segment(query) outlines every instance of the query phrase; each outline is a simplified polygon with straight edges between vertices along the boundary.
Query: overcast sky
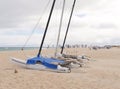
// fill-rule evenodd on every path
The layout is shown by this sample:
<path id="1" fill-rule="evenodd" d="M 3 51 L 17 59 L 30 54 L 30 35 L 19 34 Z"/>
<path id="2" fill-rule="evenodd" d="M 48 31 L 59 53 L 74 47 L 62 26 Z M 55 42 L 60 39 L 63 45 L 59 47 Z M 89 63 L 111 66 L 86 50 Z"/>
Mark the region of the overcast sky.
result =
<path id="1" fill-rule="evenodd" d="M 70 27 L 66 43 L 73 44 L 86 44 L 93 45 L 98 44 L 102 45 L 111 44 L 120 45 L 120 13 L 119 8 L 120 10 L 119 0 L 77 0 Z M 40 17 L 40 22 L 34 33 L 29 41 L 27 45 L 36 46 L 37 44 L 37 46 L 41 43 L 41 39 L 43 35 L 44 30 L 47 20 L 51 5 L 52 5 L 52 0 L 0 0 L 0 46 L 15 46 L 24 45 L 24 44 L 27 39 L 31 34 L 36 24 Z M 63 0 L 57 0 L 51 20 L 50 24 L 44 44 L 51 44 L 51 45 L 56 43 L 59 25 L 60 19 L 61 10 L 63 2 Z M 66 31 L 67 23 L 69 18 L 70 12 L 72 6 L 73 0 L 66 0 L 65 12 L 64 15 L 62 29 L 61 33 L 60 44 L 62 43 L 65 31 Z"/>

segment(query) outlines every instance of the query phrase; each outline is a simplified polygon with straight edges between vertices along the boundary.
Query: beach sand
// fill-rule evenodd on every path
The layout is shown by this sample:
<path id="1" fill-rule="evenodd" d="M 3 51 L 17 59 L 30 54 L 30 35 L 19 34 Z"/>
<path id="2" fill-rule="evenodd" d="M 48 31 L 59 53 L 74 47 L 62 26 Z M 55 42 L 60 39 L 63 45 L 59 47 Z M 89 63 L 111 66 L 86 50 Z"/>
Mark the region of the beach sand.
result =
<path id="1" fill-rule="evenodd" d="M 47 71 L 42 71 L 25 69 L 18 66 L 14 64 L 9 60 L 11 58 L 9 57 L 14 57 L 22 59 L 26 60 L 24 59 L 27 58 L 23 55 L 26 54 L 28 58 L 29 57 L 35 56 L 37 54 L 37 50 L 30 50 L 24 51 L 24 53 L 20 51 L 1 51 L 0 54 L 0 89 L 120 89 L 120 48 L 103 49 L 95 50 L 90 50 L 86 48 L 80 48 L 76 49 L 66 49 L 66 53 L 77 55 L 81 55 L 83 54 L 87 55 L 91 57 L 91 60 L 87 63 L 85 64 L 83 68 L 72 69 L 72 72 L 70 73 L 59 73 Z M 54 51 L 51 49 L 47 50 L 43 50 L 43 55 L 52 56 Z M 15 69 L 16 69 L 18 73 L 14 73 Z"/>

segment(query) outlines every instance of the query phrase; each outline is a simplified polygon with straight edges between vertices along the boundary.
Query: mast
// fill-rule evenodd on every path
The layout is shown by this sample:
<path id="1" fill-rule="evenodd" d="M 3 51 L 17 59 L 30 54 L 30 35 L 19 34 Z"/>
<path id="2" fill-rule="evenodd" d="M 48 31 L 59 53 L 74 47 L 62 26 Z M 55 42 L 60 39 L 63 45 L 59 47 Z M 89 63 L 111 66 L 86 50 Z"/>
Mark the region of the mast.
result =
<path id="1" fill-rule="evenodd" d="M 63 52 L 64 47 L 66 40 L 66 39 L 68 32 L 71 21 L 72 15 L 73 15 L 73 11 L 75 6 L 76 0 L 74 0 L 71 12 L 70 17 L 67 28 L 64 39 L 61 51 L 61 55 Z"/>
<path id="2" fill-rule="evenodd" d="M 48 28 L 49 24 L 52 14 L 55 4 L 56 0 L 53 0 L 53 2 L 50 12 L 46 26 L 42 40 L 39 50 L 37 57 L 39 57 L 41 53 L 43 45 L 45 38 Z"/>
<path id="3" fill-rule="evenodd" d="M 58 35 L 57 40 L 56 48 L 55 53 L 55 58 L 56 56 L 58 51 L 58 47 L 60 36 L 61 28 L 63 20 L 63 16 L 65 7 L 65 0 L 63 0 L 62 12 L 61 15 L 60 22 Z"/>

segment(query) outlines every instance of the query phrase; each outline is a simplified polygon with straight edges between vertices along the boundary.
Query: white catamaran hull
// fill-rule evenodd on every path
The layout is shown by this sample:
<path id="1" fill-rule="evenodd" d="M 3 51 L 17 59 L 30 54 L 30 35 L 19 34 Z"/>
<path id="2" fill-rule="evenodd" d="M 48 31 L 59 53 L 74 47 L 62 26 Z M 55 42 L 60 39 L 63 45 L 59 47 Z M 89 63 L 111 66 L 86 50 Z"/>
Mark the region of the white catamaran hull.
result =
<path id="1" fill-rule="evenodd" d="M 34 64 L 36 65 L 28 64 L 30 65 L 26 64 L 26 61 L 24 60 L 19 59 L 15 58 L 11 57 L 13 58 L 10 58 L 11 61 L 17 65 L 18 65 L 24 68 L 31 69 L 45 71 L 43 70 L 48 71 L 62 72 L 68 73 L 72 71 L 68 68 L 64 67 L 63 67 L 59 65 L 58 65 L 57 69 L 50 69 L 45 66 L 41 64 Z"/>

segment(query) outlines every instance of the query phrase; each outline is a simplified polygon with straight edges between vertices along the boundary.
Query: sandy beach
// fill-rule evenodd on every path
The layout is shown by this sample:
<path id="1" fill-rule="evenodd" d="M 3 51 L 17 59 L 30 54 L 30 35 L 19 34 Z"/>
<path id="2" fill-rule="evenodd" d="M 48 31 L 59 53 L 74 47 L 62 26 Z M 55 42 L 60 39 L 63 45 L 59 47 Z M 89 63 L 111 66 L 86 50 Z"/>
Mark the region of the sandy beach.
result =
<path id="1" fill-rule="evenodd" d="M 22 51 L 1 51 L 0 54 L 0 89 L 120 89 L 120 48 L 103 49 L 95 50 L 90 50 L 86 48 L 79 48 L 77 49 L 66 49 L 66 53 L 77 55 L 81 55 L 83 54 L 87 55 L 91 57 L 91 60 L 87 63 L 81 68 L 74 69 L 73 68 L 71 73 L 60 73 L 45 71 L 31 70 L 22 68 L 14 64 L 9 60 L 11 58 L 9 57 L 14 57 L 22 59 L 26 60 L 24 59 L 26 58 Z M 37 54 L 37 50 L 28 50 L 23 52 L 28 56 L 34 56 Z M 51 56 L 55 52 L 51 49 L 47 50 L 43 50 L 43 55 Z M 18 72 L 19 73 L 14 73 L 15 68 Z"/>

